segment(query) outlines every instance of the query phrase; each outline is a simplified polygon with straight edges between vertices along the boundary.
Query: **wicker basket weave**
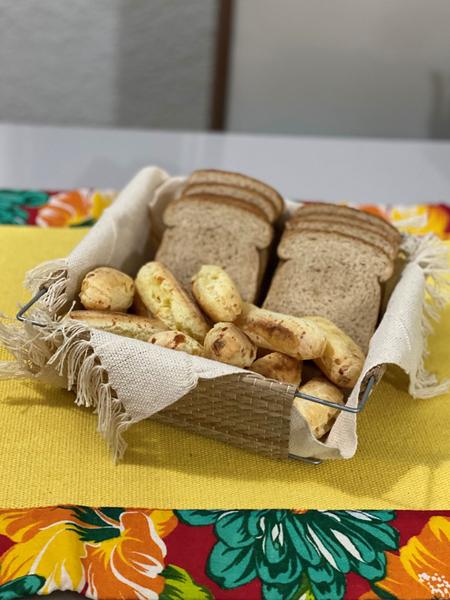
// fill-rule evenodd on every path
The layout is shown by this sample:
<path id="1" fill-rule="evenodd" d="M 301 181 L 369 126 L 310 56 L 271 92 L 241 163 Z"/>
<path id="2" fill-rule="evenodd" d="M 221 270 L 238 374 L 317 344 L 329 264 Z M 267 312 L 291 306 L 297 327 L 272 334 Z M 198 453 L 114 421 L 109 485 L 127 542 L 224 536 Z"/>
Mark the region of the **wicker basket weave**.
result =
<path id="1" fill-rule="evenodd" d="M 201 380 L 195 389 L 172 405 L 152 417 L 156 420 L 189 430 L 220 441 L 274 458 L 283 459 L 288 457 L 291 409 L 295 391 L 295 386 L 262 379 L 250 375 L 233 375 L 211 380 Z"/>

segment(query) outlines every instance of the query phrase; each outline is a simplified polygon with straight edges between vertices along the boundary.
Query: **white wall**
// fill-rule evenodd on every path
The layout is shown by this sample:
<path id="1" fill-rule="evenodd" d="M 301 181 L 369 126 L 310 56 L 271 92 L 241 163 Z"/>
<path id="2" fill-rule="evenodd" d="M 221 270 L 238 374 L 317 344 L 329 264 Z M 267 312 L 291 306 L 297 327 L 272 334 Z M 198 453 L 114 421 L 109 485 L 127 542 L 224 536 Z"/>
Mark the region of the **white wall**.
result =
<path id="1" fill-rule="evenodd" d="M 232 131 L 400 137 L 450 137 L 450 0 L 237 0 L 228 126 Z"/>
<path id="2" fill-rule="evenodd" d="M 216 4 L 214 0 L 87 0 L 0 0 L 0 120 L 60 124 L 204 129 L 208 126 L 210 85 L 216 21 Z"/>

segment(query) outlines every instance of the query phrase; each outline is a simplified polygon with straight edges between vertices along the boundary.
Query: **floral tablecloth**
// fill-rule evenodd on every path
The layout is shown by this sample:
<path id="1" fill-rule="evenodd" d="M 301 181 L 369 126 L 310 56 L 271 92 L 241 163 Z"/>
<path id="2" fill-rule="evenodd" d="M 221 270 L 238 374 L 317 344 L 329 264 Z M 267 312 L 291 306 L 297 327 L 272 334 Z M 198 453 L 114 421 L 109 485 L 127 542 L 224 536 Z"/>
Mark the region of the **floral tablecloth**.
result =
<path id="1" fill-rule="evenodd" d="M 285 509 L 275 510 L 197 510 L 146 509 L 65 505 L 39 508 L 0 510 L 0 600 L 15 600 L 33 594 L 46 595 L 55 590 L 71 590 L 97 600 L 196 599 L 252 600 L 259 598 L 270 600 L 409 599 L 413 600 L 450 598 L 450 511 L 330 510 Z M 0 224 L 36 225 L 42 227 L 91 226 L 115 197 L 114 190 L 80 189 L 60 192 L 0 190 Z M 450 239 L 450 208 L 442 204 L 425 206 L 397 207 L 368 205 L 360 208 L 385 216 L 407 231 L 415 233 L 433 232 L 445 239 Z"/>
<path id="2" fill-rule="evenodd" d="M 92 599 L 116 600 L 120 599 L 203 600 L 211 599 L 324 600 L 354 599 L 367 600 L 372 598 L 410 600 L 450 598 L 450 511 L 441 513 L 401 511 L 233 510 L 164 510 L 61 506 L 23 510 L 4 510 L 0 512 L 0 600 L 22 598 L 31 593 L 48 594 L 55 590 L 74 590 Z"/>
<path id="3" fill-rule="evenodd" d="M 100 217 L 104 209 L 110 205 L 116 194 L 115 190 L 105 189 L 81 188 L 76 190 L 62 191 L 11 190 L 0 189 L 0 224 L 36 225 L 42 227 L 69 227 L 90 226 Z M 450 206 L 443 204 L 436 204 L 407 206 L 366 204 L 357 206 L 361 209 L 383 216 L 411 233 L 423 234 L 433 232 L 445 239 L 450 238 Z"/>

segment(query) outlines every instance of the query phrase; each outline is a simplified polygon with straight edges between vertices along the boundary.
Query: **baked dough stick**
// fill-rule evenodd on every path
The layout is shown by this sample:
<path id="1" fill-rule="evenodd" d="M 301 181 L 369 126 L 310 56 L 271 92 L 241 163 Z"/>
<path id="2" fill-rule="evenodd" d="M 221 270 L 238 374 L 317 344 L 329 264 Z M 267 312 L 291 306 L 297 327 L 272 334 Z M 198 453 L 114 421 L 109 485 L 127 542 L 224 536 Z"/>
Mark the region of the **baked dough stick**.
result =
<path id="1" fill-rule="evenodd" d="M 114 334 L 146 341 L 150 335 L 165 329 L 166 327 L 159 319 L 147 318 L 118 312 L 102 311 L 81 310 L 79 311 L 73 311 L 69 314 L 69 318 L 83 322 L 90 327 L 110 332 Z"/>
<path id="2" fill-rule="evenodd" d="M 137 290 L 144 304 L 153 315 L 165 323 L 169 329 L 182 331 L 201 343 L 209 329 L 208 324 L 197 306 L 190 298 L 169 270 L 161 263 L 154 261 L 143 265 L 138 273 L 135 281 Z"/>
<path id="3" fill-rule="evenodd" d="M 193 278 L 192 288 L 193 294 L 198 303 L 205 313 L 210 317 L 213 322 L 232 322 L 238 317 L 242 310 L 242 299 L 236 286 L 230 276 L 221 267 L 213 265 L 203 265 Z"/>
<path id="4" fill-rule="evenodd" d="M 250 339 L 239 329 L 231 323 L 226 323 L 222 322 L 215 325 L 207 334 L 204 341 L 205 349 L 209 358 L 222 362 L 243 368 L 249 367 L 254 361 L 256 357 L 256 347 Z"/>
<path id="5" fill-rule="evenodd" d="M 270 379 L 274 379 L 281 382 L 291 384 L 297 387 L 300 384 L 302 375 L 302 363 L 303 362 L 279 352 L 272 352 L 258 359 L 251 365 L 250 370 L 254 371 Z"/>
<path id="6" fill-rule="evenodd" d="M 316 364 L 327 377 L 331 381 L 340 387 L 349 388 L 354 387 L 363 368 L 365 357 L 363 352 L 359 346 L 346 334 L 329 320 L 322 317 L 309 317 L 310 320 L 318 325 L 324 333 L 327 341 L 323 355 L 319 358 L 315 360 Z"/>
<path id="7" fill-rule="evenodd" d="M 194 339 L 183 332 L 169 330 L 171 331 L 165 331 L 157 332 L 148 339 L 148 342 L 154 344 L 170 349 L 179 351 L 183 351 L 192 355 L 201 356 L 205 356 L 204 348 Z"/>
<path id="8" fill-rule="evenodd" d="M 299 360 L 320 358 L 325 350 L 326 340 L 324 333 L 317 325 L 307 318 L 298 318 L 287 315 L 266 310 L 249 303 L 243 303 L 242 313 L 234 323 L 244 331 L 257 346 L 271 350 L 281 352 Z"/>
<path id="9" fill-rule="evenodd" d="M 331 428 L 339 412 L 338 409 L 330 407 L 300 398 L 296 397 L 294 400 L 294 406 L 302 415 L 308 423 L 311 429 L 312 434 L 318 439 L 322 438 Z M 304 385 L 299 388 L 300 392 L 339 404 L 344 404 L 343 395 L 342 391 L 324 378 L 313 378 Z"/>

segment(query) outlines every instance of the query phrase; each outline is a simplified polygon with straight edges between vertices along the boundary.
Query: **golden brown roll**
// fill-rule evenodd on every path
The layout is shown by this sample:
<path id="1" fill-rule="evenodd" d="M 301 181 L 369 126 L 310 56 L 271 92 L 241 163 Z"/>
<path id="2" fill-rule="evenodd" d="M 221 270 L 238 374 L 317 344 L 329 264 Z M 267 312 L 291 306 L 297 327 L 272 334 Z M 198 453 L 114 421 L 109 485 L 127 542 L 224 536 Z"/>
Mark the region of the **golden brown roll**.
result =
<path id="1" fill-rule="evenodd" d="M 242 308 L 242 299 L 236 286 L 225 270 L 218 266 L 212 265 L 203 265 L 192 279 L 192 289 L 194 296 L 202 310 L 210 317 L 213 322 L 232 322 L 240 315 Z"/>
<path id="2" fill-rule="evenodd" d="M 326 337 L 326 344 L 325 349 L 321 357 L 315 360 L 317 365 L 330 381 L 341 387 L 347 388 L 351 388 L 355 385 L 364 365 L 365 356 L 361 348 L 346 334 L 339 328 L 326 318 L 320 317 L 309 317 L 309 319 L 322 329 Z"/>
<path id="3" fill-rule="evenodd" d="M 107 331 L 119 335 L 147 341 L 149 336 L 159 331 L 163 331 L 167 328 L 161 321 L 124 313 L 104 311 L 79 310 L 81 311 L 73 311 L 68 315 L 72 319 L 81 321 L 90 327 Z"/>
<path id="4" fill-rule="evenodd" d="M 231 323 L 224 323 L 222 322 L 215 325 L 208 333 L 205 338 L 204 343 L 205 349 L 209 358 L 222 362 L 243 368 L 249 367 L 254 361 L 256 357 L 256 347 L 253 343 L 244 333 Z"/>
<path id="5" fill-rule="evenodd" d="M 324 352 L 326 341 L 323 331 L 314 323 L 310 320 L 305 318 L 298 318 L 266 310 L 249 303 L 243 303 L 242 313 L 234 323 L 244 331 L 257 346 L 280 352 L 297 359 L 314 359 L 320 357 Z"/>
<path id="6" fill-rule="evenodd" d="M 183 351 L 190 354 L 198 356 L 204 356 L 205 354 L 203 347 L 194 339 L 183 332 L 169 330 L 171 331 L 166 331 L 158 332 L 148 338 L 148 342 L 154 344 L 167 348 L 179 351 Z"/>
<path id="7" fill-rule="evenodd" d="M 133 301 L 134 291 L 134 283 L 132 278 L 118 270 L 108 267 L 99 267 L 87 273 L 82 282 L 81 289 L 79 296 L 81 303 L 86 309 L 110 311 L 125 312 L 131 305 Z"/>
<path id="8" fill-rule="evenodd" d="M 258 359 L 251 365 L 250 370 L 254 371 L 268 378 L 276 380 L 285 383 L 289 383 L 297 386 L 300 384 L 302 375 L 302 362 L 285 354 L 278 352 L 272 352 Z"/>
<path id="9" fill-rule="evenodd" d="M 165 323 L 169 329 L 182 331 L 201 343 L 209 329 L 208 324 L 197 306 L 189 297 L 170 271 L 161 263 L 154 261 L 143 265 L 136 276 L 136 288 L 142 301 L 150 312 Z"/>

